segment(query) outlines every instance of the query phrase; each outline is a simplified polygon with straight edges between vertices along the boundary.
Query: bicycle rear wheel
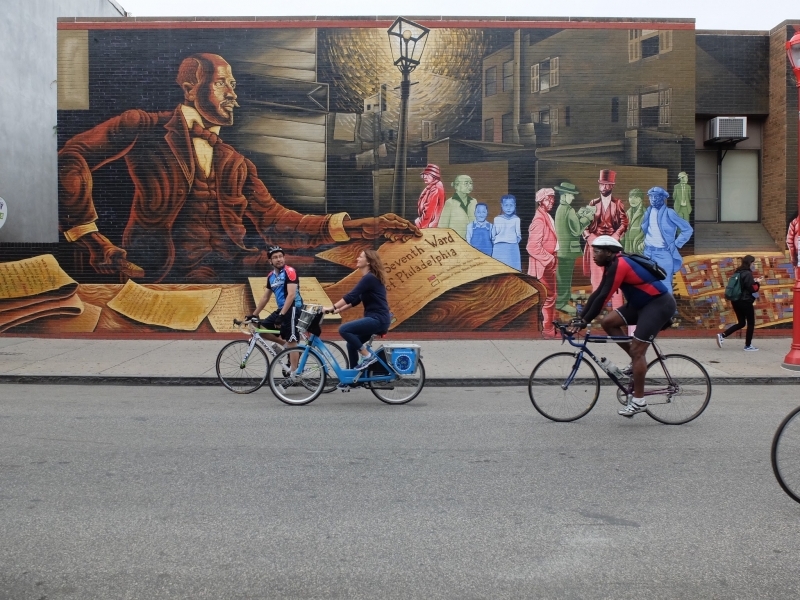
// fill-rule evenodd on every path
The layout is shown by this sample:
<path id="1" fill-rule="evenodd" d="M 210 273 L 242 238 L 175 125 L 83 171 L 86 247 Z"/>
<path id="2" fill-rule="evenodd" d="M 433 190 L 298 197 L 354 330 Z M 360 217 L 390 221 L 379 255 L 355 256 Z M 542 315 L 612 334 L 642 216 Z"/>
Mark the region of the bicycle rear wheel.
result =
<path id="1" fill-rule="evenodd" d="M 216 372 L 221 383 L 230 391 L 241 394 L 251 393 L 259 389 L 266 380 L 269 366 L 269 361 L 265 352 L 260 346 L 256 345 L 245 362 L 244 357 L 249 347 L 249 341 L 243 340 L 236 340 L 226 345 L 220 350 L 216 362 Z"/>
<path id="2" fill-rule="evenodd" d="M 706 371 L 699 362 L 685 355 L 670 354 L 663 356 L 663 363 L 657 358 L 648 364 L 645 381 L 645 398 L 647 402 L 647 413 L 655 420 L 664 424 L 684 424 L 698 417 L 706 408 L 710 400 L 712 387 L 710 379 Z"/>
<path id="3" fill-rule="evenodd" d="M 576 355 L 568 352 L 554 354 L 545 358 L 536 365 L 529 379 L 528 390 L 531 401 L 536 410 L 543 416 L 554 421 L 563 422 L 575 421 L 588 413 L 596 403 L 599 396 L 600 388 L 599 376 L 594 368 L 585 357 L 581 357 L 574 377 L 566 388 L 566 383 L 576 366 Z"/>
<path id="4" fill-rule="evenodd" d="M 417 369 L 413 374 L 405 375 L 400 375 L 397 379 L 387 382 L 367 382 L 368 387 L 377 398 L 388 404 L 398 405 L 407 403 L 414 399 L 421 391 L 425 382 L 425 370 L 421 359 L 417 360 Z"/>
<path id="5" fill-rule="evenodd" d="M 346 353 L 341 347 L 331 340 L 320 340 L 327 348 L 335 359 L 340 369 L 349 369 L 349 361 Z M 337 389 L 339 383 L 339 379 L 337 374 L 333 367 L 328 364 L 328 358 L 323 356 L 326 363 L 327 371 L 326 383 L 322 393 L 329 393 Z"/>
<path id="6" fill-rule="evenodd" d="M 781 488 L 794 500 L 800 503 L 800 406 L 788 414 L 777 429 L 773 438 L 771 453 L 771 461 L 774 474 Z"/>
<path id="7" fill-rule="evenodd" d="M 275 396 L 284 403 L 292 405 L 302 405 L 310 403 L 319 396 L 324 388 L 326 376 L 322 360 L 309 346 L 286 348 L 274 358 L 270 366 L 267 377 L 270 388 Z M 287 357 L 291 359 L 293 353 L 297 355 L 298 363 L 307 354 L 304 368 L 296 373 L 294 377 L 286 373 L 283 363 Z"/>

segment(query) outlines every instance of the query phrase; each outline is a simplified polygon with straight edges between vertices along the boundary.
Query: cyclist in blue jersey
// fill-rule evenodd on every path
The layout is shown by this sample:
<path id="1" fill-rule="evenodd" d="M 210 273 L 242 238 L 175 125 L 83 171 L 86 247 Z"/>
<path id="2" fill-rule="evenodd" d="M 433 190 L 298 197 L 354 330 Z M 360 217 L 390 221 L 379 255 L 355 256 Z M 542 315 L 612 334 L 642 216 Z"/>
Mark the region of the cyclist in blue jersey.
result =
<path id="1" fill-rule="evenodd" d="M 644 383 L 647 366 L 645 355 L 649 346 L 660 331 L 668 326 L 676 309 L 675 301 L 665 284 L 643 267 L 624 255 L 619 254 L 624 248 L 614 237 L 604 235 L 598 237 L 592 242 L 595 264 L 604 268 L 601 283 L 588 299 L 581 315 L 572 322 L 569 330 L 574 333 L 583 328 L 599 314 L 614 292 L 621 290 L 627 304 L 606 314 L 601 323 L 604 330 L 611 336 L 627 336 L 627 326 L 636 325 L 632 341 L 618 344 L 630 356 L 634 387 L 633 397 L 628 399 L 628 405 L 618 412 L 627 418 L 647 409 L 644 397 Z"/>
<path id="2" fill-rule="evenodd" d="M 285 340 L 287 348 L 296 346 L 299 339 L 297 328 L 297 323 L 303 303 L 299 288 L 299 277 L 295 269 L 285 263 L 285 255 L 283 249 L 279 246 L 271 246 L 268 250 L 268 256 L 273 267 L 273 271 L 268 275 L 266 288 L 264 294 L 256 306 L 255 313 L 246 318 L 250 319 L 260 314 L 273 294 L 278 308 L 260 323 L 263 328 L 280 330 L 280 338 L 271 334 L 262 334 L 262 337 L 281 345 Z M 292 371 L 296 370 L 299 355 L 293 352 L 290 356 Z"/>

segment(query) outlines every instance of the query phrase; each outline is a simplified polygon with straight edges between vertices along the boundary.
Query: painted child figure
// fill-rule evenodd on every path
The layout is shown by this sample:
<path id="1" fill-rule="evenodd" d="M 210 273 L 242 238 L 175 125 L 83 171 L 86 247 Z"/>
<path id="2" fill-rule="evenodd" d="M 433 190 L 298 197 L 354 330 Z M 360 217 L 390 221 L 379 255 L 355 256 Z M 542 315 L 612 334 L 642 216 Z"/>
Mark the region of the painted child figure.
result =
<path id="1" fill-rule="evenodd" d="M 521 255 L 519 247 L 521 239 L 521 223 L 519 218 L 516 214 L 516 198 L 512 195 L 506 195 L 501 198 L 501 205 L 502 213 L 494 219 L 492 238 L 493 245 L 492 252 L 492 257 L 501 262 L 513 268 L 521 271 Z"/>
<path id="2" fill-rule="evenodd" d="M 475 219 L 467 225 L 466 240 L 471 246 L 492 257 L 493 246 L 492 241 L 492 224 L 487 221 L 488 215 L 488 206 L 484 203 L 478 203 L 475 207 Z"/>

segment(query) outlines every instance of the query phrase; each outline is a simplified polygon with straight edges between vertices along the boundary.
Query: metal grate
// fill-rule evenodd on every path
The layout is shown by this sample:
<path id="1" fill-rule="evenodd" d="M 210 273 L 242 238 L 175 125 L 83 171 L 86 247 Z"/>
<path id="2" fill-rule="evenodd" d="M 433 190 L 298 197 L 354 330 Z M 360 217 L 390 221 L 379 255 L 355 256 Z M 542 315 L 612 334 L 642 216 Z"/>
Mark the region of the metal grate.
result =
<path id="1" fill-rule="evenodd" d="M 744 137 L 744 120 L 740 118 L 718 118 L 718 130 L 717 135 L 720 137 Z"/>

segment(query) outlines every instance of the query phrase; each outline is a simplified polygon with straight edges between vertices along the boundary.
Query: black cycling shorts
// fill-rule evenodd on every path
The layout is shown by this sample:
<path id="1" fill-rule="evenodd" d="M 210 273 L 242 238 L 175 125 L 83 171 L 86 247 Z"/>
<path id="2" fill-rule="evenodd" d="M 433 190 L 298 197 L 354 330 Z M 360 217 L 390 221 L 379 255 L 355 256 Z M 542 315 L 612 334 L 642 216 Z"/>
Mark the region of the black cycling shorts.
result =
<path id="1" fill-rule="evenodd" d="M 676 303 L 674 297 L 667 292 L 656 297 L 643 307 L 638 309 L 627 304 L 615 310 L 628 325 L 637 325 L 632 337 L 640 341 L 651 343 L 666 324 L 674 316 L 676 309 Z"/>
<path id="2" fill-rule="evenodd" d="M 262 326 L 267 329 L 280 329 L 280 337 L 287 342 L 295 342 L 299 341 L 299 335 L 297 329 L 297 321 L 300 311 L 298 308 L 293 306 L 286 314 L 281 317 L 281 324 L 279 328 L 274 325 L 280 314 L 280 310 L 276 310 L 261 322 Z"/>

